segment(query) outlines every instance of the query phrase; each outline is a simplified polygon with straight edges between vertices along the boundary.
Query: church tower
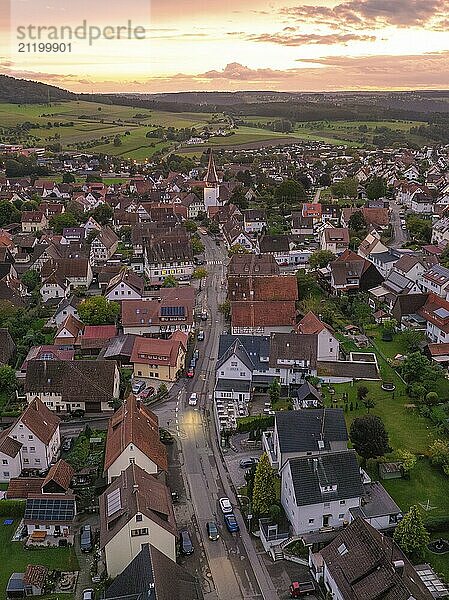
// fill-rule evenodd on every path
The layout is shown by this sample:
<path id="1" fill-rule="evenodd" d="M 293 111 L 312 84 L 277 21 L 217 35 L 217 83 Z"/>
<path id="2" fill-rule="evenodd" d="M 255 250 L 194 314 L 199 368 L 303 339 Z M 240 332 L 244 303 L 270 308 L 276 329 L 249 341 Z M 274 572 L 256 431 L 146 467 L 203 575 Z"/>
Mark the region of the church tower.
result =
<path id="1" fill-rule="evenodd" d="M 220 206 L 219 195 L 219 181 L 217 173 L 213 153 L 211 148 L 209 151 L 209 158 L 207 171 L 204 180 L 206 184 L 204 188 L 204 203 L 206 211 L 211 206 Z"/>

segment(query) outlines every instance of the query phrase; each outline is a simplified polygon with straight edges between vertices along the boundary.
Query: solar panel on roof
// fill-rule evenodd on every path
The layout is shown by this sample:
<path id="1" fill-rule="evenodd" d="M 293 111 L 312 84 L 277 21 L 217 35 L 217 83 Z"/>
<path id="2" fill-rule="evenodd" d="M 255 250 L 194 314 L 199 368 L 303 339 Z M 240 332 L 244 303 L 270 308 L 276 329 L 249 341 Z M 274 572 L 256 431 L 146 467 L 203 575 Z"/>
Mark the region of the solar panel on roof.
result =
<path id="1" fill-rule="evenodd" d="M 449 312 L 447 309 L 443 308 L 438 308 L 438 309 L 434 311 L 434 314 L 441 318 L 444 318 L 449 317 Z"/>
<path id="2" fill-rule="evenodd" d="M 168 306 L 164 306 L 166 307 L 161 307 L 161 316 L 165 316 L 166 317 L 170 316 L 183 317 L 185 314 L 185 310 L 184 306 L 174 306 L 172 307 Z"/>
<path id="3" fill-rule="evenodd" d="M 121 504 L 121 498 L 120 487 L 107 495 L 107 516 L 110 517 L 121 509 L 122 505 Z"/>
<path id="4" fill-rule="evenodd" d="M 73 520 L 75 513 L 75 503 L 73 499 L 53 499 L 40 498 L 36 499 L 28 499 L 26 503 L 25 517 L 23 518 L 34 521 L 68 521 Z"/>

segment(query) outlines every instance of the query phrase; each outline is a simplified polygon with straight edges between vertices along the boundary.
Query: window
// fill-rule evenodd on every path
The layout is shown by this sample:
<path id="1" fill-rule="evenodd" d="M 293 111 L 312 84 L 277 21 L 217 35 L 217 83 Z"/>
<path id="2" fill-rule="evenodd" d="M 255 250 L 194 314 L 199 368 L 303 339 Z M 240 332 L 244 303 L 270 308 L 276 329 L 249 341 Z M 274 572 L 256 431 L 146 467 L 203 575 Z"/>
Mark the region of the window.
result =
<path id="1" fill-rule="evenodd" d="M 135 458 L 130 458 L 129 460 L 130 464 L 135 464 Z"/>
<path id="2" fill-rule="evenodd" d="M 240 372 L 240 377 L 245 377 L 245 372 Z"/>
<path id="3" fill-rule="evenodd" d="M 33 436 L 31 435 L 29 435 L 28 438 L 28 440 L 33 440 Z"/>
<path id="4" fill-rule="evenodd" d="M 148 535 L 148 528 L 140 528 L 142 529 L 137 529 L 131 530 L 131 537 L 136 537 L 146 535 Z"/>
<path id="5" fill-rule="evenodd" d="M 237 367 L 238 365 L 238 363 L 236 362 L 231 362 L 231 367 Z"/>
<path id="6" fill-rule="evenodd" d="M 35 447 L 30 447 L 29 449 L 30 453 L 35 453 Z"/>
<path id="7" fill-rule="evenodd" d="M 324 508 L 330 508 L 330 504 L 329 502 L 325 502 L 324 504 Z"/>
<path id="8" fill-rule="evenodd" d="M 340 513 L 338 518 L 341 520 L 344 518 L 344 513 Z"/>
<path id="9" fill-rule="evenodd" d="M 340 505 L 345 505 L 345 500 L 340 500 Z"/>
<path id="10" fill-rule="evenodd" d="M 313 524 L 314 523 L 314 519 L 312 518 L 313 519 L 309 519 L 309 524 Z"/>
<path id="11" fill-rule="evenodd" d="M 136 522 L 141 522 L 143 520 L 143 516 L 140 514 L 136 514 Z"/>
<path id="12" fill-rule="evenodd" d="M 2 463 L 3 465 L 7 465 L 8 464 L 8 460 L 4 459 L 3 458 Z"/>
<path id="13" fill-rule="evenodd" d="M 5 478 L 9 478 L 10 474 L 10 473 L 5 471 L 6 472 L 3 472 L 4 479 Z"/>
<path id="14" fill-rule="evenodd" d="M 35 461 L 36 464 L 40 464 L 41 462 L 42 461 L 38 458 L 36 458 Z"/>

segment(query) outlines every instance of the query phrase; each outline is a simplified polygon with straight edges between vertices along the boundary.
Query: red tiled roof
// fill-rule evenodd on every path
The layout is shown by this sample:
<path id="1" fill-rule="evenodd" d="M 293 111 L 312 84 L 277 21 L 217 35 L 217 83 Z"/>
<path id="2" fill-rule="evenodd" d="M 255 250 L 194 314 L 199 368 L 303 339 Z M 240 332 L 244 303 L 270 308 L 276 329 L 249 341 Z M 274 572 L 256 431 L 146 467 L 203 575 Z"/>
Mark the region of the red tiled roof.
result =
<path id="1" fill-rule="evenodd" d="M 427 346 L 432 357 L 433 356 L 440 356 L 449 355 L 449 343 L 432 343 Z"/>
<path id="2" fill-rule="evenodd" d="M 161 339 L 137 337 L 134 344 L 130 362 L 140 364 L 151 364 L 165 366 L 176 366 L 178 354 L 181 343 L 179 340 L 170 339 L 166 340 Z"/>
<path id="3" fill-rule="evenodd" d="M 41 441 L 47 445 L 49 443 L 60 423 L 60 418 L 44 405 L 41 400 L 35 398 L 27 407 L 23 413 L 18 419 L 17 422 L 21 422 L 37 436 Z"/>
<path id="4" fill-rule="evenodd" d="M 74 469 L 64 460 L 60 459 L 58 462 L 52 465 L 43 483 L 42 487 L 44 492 L 46 491 L 45 489 L 49 483 L 53 482 L 62 488 L 67 491 L 70 487 L 70 483 L 75 473 Z"/>
<path id="5" fill-rule="evenodd" d="M 294 301 L 286 301 L 276 302 L 264 301 L 260 302 L 239 301 L 235 302 L 231 302 L 231 319 L 233 327 L 281 326 L 289 326 L 294 327 L 296 320 L 296 309 Z"/>
<path id="6" fill-rule="evenodd" d="M 113 416 L 109 419 L 106 445 L 104 470 L 107 471 L 124 450 L 132 443 L 144 454 L 157 465 L 160 470 L 167 471 L 168 467 L 167 452 L 164 444 L 160 441 L 158 419 L 156 415 L 136 399 L 134 395 L 130 395 Z"/>
<path id="7" fill-rule="evenodd" d="M 86 325 L 83 332 L 82 338 L 85 339 L 106 340 L 113 337 L 117 336 L 117 329 L 115 325 Z"/>
<path id="8" fill-rule="evenodd" d="M 298 331 L 303 334 L 316 334 L 320 333 L 324 329 L 328 329 L 330 332 L 331 330 L 330 326 L 325 325 L 313 312 L 309 311 L 301 320 L 298 324 Z"/>
<path id="9" fill-rule="evenodd" d="M 9 499 L 26 499 L 29 494 L 37 494 L 41 493 L 44 478 L 36 477 L 18 477 L 16 478 L 11 478 L 9 482 L 6 497 Z"/>

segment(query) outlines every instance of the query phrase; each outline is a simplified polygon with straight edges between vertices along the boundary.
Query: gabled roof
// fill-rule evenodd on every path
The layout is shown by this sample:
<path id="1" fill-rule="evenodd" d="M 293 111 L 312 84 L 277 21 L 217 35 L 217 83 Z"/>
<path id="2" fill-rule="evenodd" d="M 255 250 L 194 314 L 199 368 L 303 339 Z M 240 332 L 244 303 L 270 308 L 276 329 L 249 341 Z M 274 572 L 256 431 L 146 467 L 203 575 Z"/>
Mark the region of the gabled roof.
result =
<path id="1" fill-rule="evenodd" d="M 198 580 L 181 566 L 174 562 L 164 554 L 151 545 L 145 544 L 139 553 L 107 589 L 105 593 L 105 600 L 202 600 L 203 596 Z"/>
<path id="2" fill-rule="evenodd" d="M 6 497 L 9 499 L 26 499 L 31 494 L 37 494 L 41 493 L 44 480 L 42 477 L 18 477 L 16 478 L 11 478 L 9 482 Z"/>
<path id="3" fill-rule="evenodd" d="M 297 328 L 300 333 L 305 334 L 318 334 L 325 329 L 332 332 L 333 330 L 330 326 L 324 323 L 311 311 L 310 311 L 304 315 L 304 316 L 299 322 Z"/>
<path id="4" fill-rule="evenodd" d="M 262 371 L 267 369 L 270 350 L 270 336 L 254 336 L 244 335 L 240 336 L 224 334 L 219 337 L 219 343 L 218 358 L 221 365 L 223 363 L 222 358 L 229 349 L 234 346 L 235 341 L 238 340 L 252 364 L 255 370 Z"/>
<path id="5" fill-rule="evenodd" d="M 280 268 L 272 254 L 234 254 L 231 258 L 228 268 L 228 276 L 245 276 L 278 275 L 280 272 Z"/>
<path id="6" fill-rule="evenodd" d="M 311 369 L 316 367 L 318 339 L 316 334 L 280 333 L 274 333 L 271 335 L 270 348 L 270 356 L 269 363 L 271 368 L 279 368 L 286 361 L 306 361 Z"/>
<path id="7" fill-rule="evenodd" d="M 315 397 L 317 401 L 321 401 L 321 395 L 319 392 L 311 383 L 307 381 L 299 387 L 297 391 L 297 397 L 299 402 L 300 402 L 307 398 L 311 395 Z"/>
<path id="8" fill-rule="evenodd" d="M 43 482 L 42 487 L 42 492 L 51 492 L 51 488 L 54 486 L 58 487 L 65 491 L 69 489 L 71 481 L 76 471 L 64 460 L 61 459 L 51 466 L 49 471 Z"/>
<path id="9" fill-rule="evenodd" d="M 250 300 L 255 302 L 260 301 L 282 301 L 297 300 L 298 296 L 298 286 L 296 277 L 288 275 L 264 275 L 254 277 L 228 276 L 228 297 L 231 301 Z"/>
<path id="10" fill-rule="evenodd" d="M 58 338 L 60 333 L 65 329 L 70 333 L 72 337 L 77 338 L 80 332 L 84 328 L 84 324 L 70 313 L 63 322 L 62 322 L 57 331 L 55 338 L 56 339 Z"/>
<path id="11" fill-rule="evenodd" d="M 219 359 L 217 362 L 216 368 L 218 369 L 230 358 L 234 356 L 240 360 L 250 371 L 254 371 L 254 365 L 251 359 L 242 344 L 240 339 L 235 339 L 233 342 Z"/>
<path id="12" fill-rule="evenodd" d="M 114 288 L 122 283 L 124 283 L 128 286 L 136 291 L 137 293 L 142 294 L 144 289 L 144 280 L 139 276 L 131 270 L 122 269 L 119 273 L 111 278 L 107 286 L 105 294 L 109 292 Z"/>
<path id="13" fill-rule="evenodd" d="M 275 414 L 275 422 L 281 453 L 309 452 L 315 452 L 319 451 L 318 440 L 324 441 L 324 450 L 330 450 L 330 442 L 347 442 L 348 437 L 343 410 L 339 409 L 324 408 L 296 411 L 282 411 Z"/>
<path id="14" fill-rule="evenodd" d="M 108 542 L 114 538 L 130 520 L 134 518 L 137 513 L 143 514 L 171 534 L 176 536 L 176 526 L 170 492 L 166 485 L 160 481 L 154 476 L 146 472 L 135 464 L 131 465 L 116 478 L 99 498 L 100 514 L 100 545 L 103 549 Z M 114 506 L 111 505 L 114 497 Z"/>
<path id="15" fill-rule="evenodd" d="M 361 518 L 357 518 L 349 525 L 341 530 L 335 539 L 326 546 L 321 552 L 326 568 L 339 589 L 341 595 L 347 600 L 424 600 L 431 600 L 432 596 L 420 579 L 410 562 L 391 538 L 382 534 Z M 395 561 L 401 561 L 401 573 L 396 570 L 394 565 Z"/>
<path id="16" fill-rule="evenodd" d="M 363 493 L 362 480 L 355 450 L 347 450 L 340 452 L 323 453 L 314 457 L 307 456 L 288 459 L 295 494 L 296 506 L 304 506 L 339 500 L 361 497 Z"/>
<path id="17" fill-rule="evenodd" d="M 12 458 L 16 457 L 22 447 L 22 443 L 16 440 L 9 436 L 11 427 L 0 432 L 0 452 Z"/>
<path id="18" fill-rule="evenodd" d="M 160 470 L 167 471 L 168 467 L 166 448 L 159 438 L 158 417 L 131 394 L 113 416 L 109 419 L 106 445 L 104 470 L 107 471 L 124 450 L 131 444 L 135 445 L 138 449 L 157 465 Z"/>
<path id="19" fill-rule="evenodd" d="M 279 252 L 288 253 L 290 249 L 289 243 L 289 239 L 287 235 L 280 235 L 274 236 L 264 234 L 259 241 L 259 247 L 261 253 L 272 253 Z"/>
<path id="20" fill-rule="evenodd" d="M 163 366 L 167 366 L 176 367 L 180 346 L 184 346 L 181 341 L 173 338 L 167 339 L 148 338 L 136 337 L 130 361 L 131 363 L 144 364 L 153 364 Z"/>
<path id="21" fill-rule="evenodd" d="M 293 327 L 296 323 L 296 308 L 295 301 L 281 301 L 277 302 L 269 301 L 254 302 L 246 301 L 238 301 L 236 302 L 231 302 L 231 321 L 233 327 L 263 327 L 278 326 Z"/>
<path id="22" fill-rule="evenodd" d="M 30 402 L 22 414 L 15 423 L 21 422 L 40 440 L 45 444 L 48 445 L 60 423 L 60 418 L 49 409 L 47 407 L 40 399 L 36 398 Z M 46 361 L 30 361 L 40 364 Z"/>

